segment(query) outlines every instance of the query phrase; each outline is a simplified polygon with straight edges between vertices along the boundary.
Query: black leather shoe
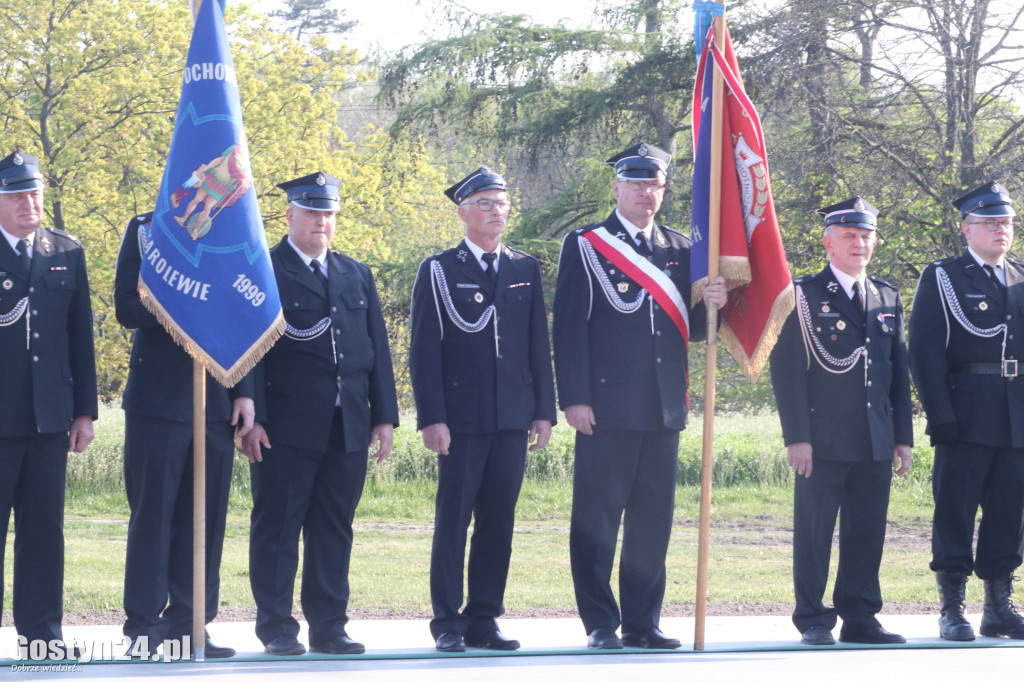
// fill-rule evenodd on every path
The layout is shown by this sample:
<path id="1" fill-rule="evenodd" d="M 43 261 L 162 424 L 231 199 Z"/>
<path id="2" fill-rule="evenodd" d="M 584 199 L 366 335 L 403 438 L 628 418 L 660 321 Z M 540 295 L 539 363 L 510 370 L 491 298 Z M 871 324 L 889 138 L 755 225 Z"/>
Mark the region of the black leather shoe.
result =
<path id="1" fill-rule="evenodd" d="M 355 642 L 345 634 L 340 634 L 329 640 L 315 643 L 311 639 L 309 648 L 311 652 L 330 654 L 334 655 L 351 654 L 361 654 L 365 653 L 365 646 L 361 643 Z"/>
<path id="2" fill-rule="evenodd" d="M 474 636 L 467 633 L 465 640 L 465 645 L 469 647 L 505 651 L 510 651 L 520 649 L 520 641 L 506 637 L 500 630 L 495 630 L 483 636 Z"/>
<path id="3" fill-rule="evenodd" d="M 864 629 L 849 631 L 843 627 L 840 633 L 840 641 L 848 643 L 871 644 L 902 644 L 906 642 L 904 636 L 889 632 L 879 625 Z"/>
<path id="4" fill-rule="evenodd" d="M 441 634 L 436 640 L 436 649 L 441 652 L 465 652 L 465 643 L 463 637 L 459 632 L 454 631 L 450 631 Z"/>
<path id="5" fill-rule="evenodd" d="M 588 637 L 588 649 L 600 649 L 604 650 L 615 649 L 623 649 L 623 643 L 617 635 L 613 628 L 603 627 L 599 627 L 592 631 Z"/>
<path id="6" fill-rule="evenodd" d="M 821 625 L 812 626 L 802 633 L 801 642 L 806 645 L 834 645 L 835 641 L 830 628 Z"/>
<path id="7" fill-rule="evenodd" d="M 293 635 L 282 635 L 265 644 L 265 653 L 275 656 L 296 656 L 306 654 L 306 649 Z"/>
<path id="8" fill-rule="evenodd" d="M 653 628 L 645 631 L 624 633 L 621 639 L 623 645 L 627 647 L 650 649 L 675 649 L 681 646 L 680 640 L 673 638 L 667 636 L 657 628 Z"/>
<path id="9" fill-rule="evenodd" d="M 233 657 L 236 653 L 235 649 L 223 646 L 219 646 L 213 642 L 207 633 L 205 640 L 204 647 L 205 658 L 228 658 Z"/>

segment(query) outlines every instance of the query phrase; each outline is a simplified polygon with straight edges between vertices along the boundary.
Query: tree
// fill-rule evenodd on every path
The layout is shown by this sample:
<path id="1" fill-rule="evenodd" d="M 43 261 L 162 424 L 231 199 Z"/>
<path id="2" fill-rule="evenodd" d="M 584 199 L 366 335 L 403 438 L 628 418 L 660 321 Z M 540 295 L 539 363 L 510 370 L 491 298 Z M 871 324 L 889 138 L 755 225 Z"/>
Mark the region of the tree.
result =
<path id="1" fill-rule="evenodd" d="M 635 0 L 602 14 L 605 28 L 569 29 L 562 25 L 538 26 L 524 16 L 479 15 L 455 9 L 450 14 L 455 36 L 408 50 L 381 67 L 379 102 L 396 110 L 395 136 L 410 131 L 448 140 L 456 136 L 478 154 L 501 160 L 527 210 L 517 227 L 516 238 L 551 238 L 605 213 L 611 206 L 607 172 L 600 160 L 643 138 L 676 155 L 678 133 L 686 130 L 696 61 L 689 37 L 676 18 L 681 4 L 671 0 Z M 664 219 L 675 222 L 681 215 L 670 190 L 661 211 Z"/>
<path id="2" fill-rule="evenodd" d="M 344 11 L 329 7 L 329 0 L 284 0 L 285 8 L 271 12 L 268 16 L 280 19 L 289 25 L 288 30 L 293 31 L 296 40 L 301 41 L 304 35 L 322 35 L 329 34 L 344 35 L 353 29 L 358 22 L 343 20 Z"/>
<path id="3" fill-rule="evenodd" d="M 950 0 L 848 1 L 796 0 L 767 15 L 752 36 L 762 47 L 759 58 L 751 63 L 773 108 L 766 124 L 768 134 L 788 142 L 776 145 L 773 163 L 776 197 L 789 204 L 792 220 L 786 233 L 791 259 L 796 255 L 798 272 L 820 260 L 813 208 L 853 194 L 863 195 L 881 208 L 880 244 L 872 269 L 903 286 L 913 286 L 923 264 L 962 249 L 958 217 L 950 199 L 987 179 L 998 179 L 1019 192 L 1021 184 L 1014 174 L 1024 160 L 1020 99 L 1024 92 L 1023 55 L 1019 49 L 1024 9 L 1008 2 L 977 0 L 965 3 Z"/>

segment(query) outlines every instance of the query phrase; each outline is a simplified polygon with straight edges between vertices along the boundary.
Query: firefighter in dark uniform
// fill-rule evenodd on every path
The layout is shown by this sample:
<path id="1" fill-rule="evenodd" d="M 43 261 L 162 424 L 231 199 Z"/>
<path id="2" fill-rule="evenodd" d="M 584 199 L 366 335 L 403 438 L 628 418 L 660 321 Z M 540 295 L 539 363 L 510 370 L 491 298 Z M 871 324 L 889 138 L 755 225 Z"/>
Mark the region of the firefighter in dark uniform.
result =
<path id="1" fill-rule="evenodd" d="M 17 632 L 29 641 L 57 642 L 71 658 L 78 653 L 63 646 L 62 611 L 64 564 L 63 518 L 67 451 L 83 452 L 93 438 L 93 422 L 98 414 L 91 303 L 84 251 L 77 239 L 60 230 L 42 227 L 44 182 L 35 157 L 15 151 L 0 161 L 0 317 L 0 355 L 3 359 L 3 388 L 0 407 L 0 574 L 11 510 L 15 515 L 13 617 Z M 0 608 L 3 600 L 3 587 L 0 583 Z"/>
<path id="2" fill-rule="evenodd" d="M 180 639 L 191 635 L 193 614 L 193 360 L 143 304 L 138 289 L 142 250 L 142 233 L 149 229 L 152 212 L 134 217 L 127 225 L 118 254 L 115 275 L 115 310 L 119 324 L 134 331 L 128 377 L 122 400 L 125 417 L 124 470 L 126 492 L 130 509 L 124 583 L 125 635 L 133 640 L 128 652 L 141 657 L 154 652 L 165 639 Z M 252 376 L 246 377 L 229 390 L 208 375 L 206 381 L 206 592 L 205 619 L 208 624 L 216 617 L 219 603 L 219 575 L 234 454 L 233 425 L 239 426 L 241 434 L 251 427 L 254 416 Z M 214 644 L 207 635 L 204 644 L 207 658 L 233 657 L 234 649 Z"/>
<path id="3" fill-rule="evenodd" d="M 504 179 L 482 166 L 446 190 L 464 224 L 467 237 L 456 246 L 421 262 L 414 287 L 411 314 L 410 366 L 418 421 L 426 448 L 438 454 L 438 483 L 430 574 L 433 619 L 429 625 L 439 651 L 463 651 L 467 646 L 503 650 L 518 649 L 519 642 L 500 633 L 495 619 L 504 613 L 504 595 L 510 561 L 515 509 L 525 469 L 526 452 L 546 447 L 556 413 L 546 314 L 539 263 L 529 255 L 501 244 L 510 206 Z M 462 609 L 466 538 L 471 516 L 474 522 L 468 565 L 468 597 Z"/>
<path id="4" fill-rule="evenodd" d="M 679 433 L 687 425 L 687 341 L 705 338 L 706 315 L 704 302 L 690 308 L 690 240 L 681 233 L 653 222 L 662 202 L 670 154 L 648 144 L 639 144 L 607 160 L 617 173 L 613 188 L 618 207 L 605 221 L 571 232 L 562 243 L 554 303 L 553 343 L 560 404 L 576 433 L 573 501 L 570 536 L 571 566 L 577 602 L 590 648 L 678 648 L 681 643 L 658 629 L 666 577 L 665 562 L 673 519 Z M 620 521 L 625 525 L 619 577 L 621 613 L 610 584 Z M 722 305 L 726 302 L 724 280 L 718 279 L 705 288 L 704 301 Z M 621 624 L 622 639 L 615 633 Z"/>
<path id="5" fill-rule="evenodd" d="M 898 290 L 883 280 L 865 275 L 876 241 L 877 210 L 859 196 L 819 210 L 826 225 L 823 241 L 830 263 L 822 272 L 795 281 L 796 307 L 787 319 L 771 356 L 771 375 L 790 466 L 795 470 L 793 564 L 796 605 L 792 619 L 807 645 L 835 644 L 832 632 L 838 616 L 843 619 L 840 641 L 873 644 L 904 643 L 904 637 L 884 630 L 875 617 L 883 605 L 878 576 L 882 556 L 892 472 L 903 475 L 911 466 L 912 428 L 910 385 L 902 303 Z M 828 577 L 831 548 L 837 515 L 840 520 L 839 565 L 830 608 L 822 603 Z"/>
<path id="6" fill-rule="evenodd" d="M 993 181 L 977 188 L 953 201 L 962 214 L 962 230 L 968 246 L 966 253 L 929 264 L 920 278 L 910 323 L 910 356 L 912 373 L 927 416 L 927 430 L 935 449 L 933 481 L 934 509 L 931 569 L 935 572 L 940 594 L 940 636 L 953 641 L 973 641 L 974 630 L 964 616 L 966 583 L 972 572 L 984 581 L 984 611 L 980 628 L 981 635 L 1024 639 L 1024 621 L 1013 604 L 1014 571 L 1021 565 L 1024 536 L 1024 380 L 1017 362 L 1024 357 L 1024 262 L 1005 257 L 1013 242 L 1013 203 L 1005 188 Z M 978 507 L 982 509 L 976 552 L 971 550 Z"/>
<path id="7" fill-rule="evenodd" d="M 253 504 L 250 540 L 250 581 L 257 608 L 256 633 L 271 655 L 300 655 L 306 648 L 298 641 L 299 623 L 291 616 L 300 532 L 304 544 L 301 607 L 309 628 L 308 640 L 310 651 L 332 654 L 363 654 L 365 647 L 348 636 L 349 567 L 353 536 L 352 522 L 363 488 L 371 447 L 378 462 L 388 457 L 399 420 L 396 392 L 387 332 L 375 283 L 368 266 L 330 249 L 339 202 L 338 179 L 320 171 L 277 185 L 287 193 L 289 234 L 270 252 L 287 327 L 284 335 L 257 366 L 257 424 L 244 441 L 243 450 L 251 461 Z"/>

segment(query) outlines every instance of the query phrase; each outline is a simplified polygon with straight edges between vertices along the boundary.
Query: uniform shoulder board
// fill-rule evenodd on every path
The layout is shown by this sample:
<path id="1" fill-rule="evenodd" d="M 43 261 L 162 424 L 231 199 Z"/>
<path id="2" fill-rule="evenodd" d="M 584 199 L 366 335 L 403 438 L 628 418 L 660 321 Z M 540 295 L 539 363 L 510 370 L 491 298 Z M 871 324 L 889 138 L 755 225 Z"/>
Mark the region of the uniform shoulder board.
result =
<path id="1" fill-rule="evenodd" d="M 898 287 L 878 277 L 869 275 L 868 279 L 875 283 L 877 285 L 882 286 L 898 291 Z"/>
<path id="2" fill-rule="evenodd" d="M 1014 258 L 1008 257 L 1004 257 L 1005 260 L 1019 267 L 1024 268 L 1024 259 Z"/>
<path id="3" fill-rule="evenodd" d="M 145 224 L 151 222 L 154 214 L 154 212 L 150 212 L 146 213 L 143 213 L 136 216 L 131 220 L 138 224 Z"/>
<path id="4" fill-rule="evenodd" d="M 52 227 L 45 227 L 44 229 L 53 236 L 71 241 L 76 244 L 80 244 L 80 240 L 75 236 L 63 230 Z"/>
<path id="5" fill-rule="evenodd" d="M 821 273 L 811 273 L 798 278 L 794 280 L 794 284 L 803 284 L 811 282 L 817 279 Z"/>
<path id="6" fill-rule="evenodd" d="M 514 254 L 515 254 L 519 257 L 525 257 L 532 258 L 531 254 L 528 253 L 520 249 L 510 247 L 506 245 L 502 245 L 503 249 L 505 249 Z"/>
<path id="7" fill-rule="evenodd" d="M 662 225 L 657 226 L 667 233 L 671 233 L 688 239 L 687 235 L 677 229 L 668 226 Z"/>

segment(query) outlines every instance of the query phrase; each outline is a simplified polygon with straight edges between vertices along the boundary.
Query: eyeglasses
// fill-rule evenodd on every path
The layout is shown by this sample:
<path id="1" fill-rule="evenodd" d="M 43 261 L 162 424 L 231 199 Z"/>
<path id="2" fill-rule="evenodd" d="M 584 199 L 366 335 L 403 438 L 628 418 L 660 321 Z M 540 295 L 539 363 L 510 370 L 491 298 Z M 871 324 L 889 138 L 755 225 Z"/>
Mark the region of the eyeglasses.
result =
<path id="1" fill-rule="evenodd" d="M 638 193 L 645 192 L 643 193 L 649 192 L 656 193 L 664 191 L 666 187 L 665 184 L 656 182 L 626 181 L 627 187 L 631 190 Z"/>
<path id="2" fill-rule="evenodd" d="M 511 205 L 510 201 L 506 200 L 480 199 L 473 202 L 465 202 L 461 205 L 476 205 L 479 210 L 484 212 L 488 212 L 496 208 L 500 211 L 504 212 L 509 210 Z"/>
<path id="3" fill-rule="evenodd" d="M 973 221 L 966 223 L 969 225 L 980 225 L 990 232 L 995 232 L 1002 229 L 1009 230 L 1013 230 L 1013 224 L 1012 219 L 996 220 L 989 219 L 991 220 L 979 221 Z"/>

